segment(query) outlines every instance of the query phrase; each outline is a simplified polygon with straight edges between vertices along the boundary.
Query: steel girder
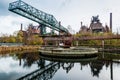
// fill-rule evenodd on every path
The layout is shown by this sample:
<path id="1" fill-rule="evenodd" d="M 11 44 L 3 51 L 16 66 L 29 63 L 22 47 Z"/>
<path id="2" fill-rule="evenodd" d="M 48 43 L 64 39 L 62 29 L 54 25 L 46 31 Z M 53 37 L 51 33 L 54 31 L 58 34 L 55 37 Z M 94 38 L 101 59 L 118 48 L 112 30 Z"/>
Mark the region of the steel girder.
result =
<path id="1" fill-rule="evenodd" d="M 45 25 L 45 26 L 50 28 L 54 30 L 61 31 L 68 33 L 69 33 L 67 29 L 61 25 L 59 25 L 59 23 L 55 18 L 53 15 L 49 14 L 35 8 L 24 2 L 20 0 L 18 1 L 16 1 L 9 4 L 9 11 L 11 11 L 17 14 L 27 18 L 40 24 Z"/>
<path id="2" fill-rule="evenodd" d="M 46 34 L 46 26 L 44 25 L 40 25 L 40 34 L 42 35 Z"/>

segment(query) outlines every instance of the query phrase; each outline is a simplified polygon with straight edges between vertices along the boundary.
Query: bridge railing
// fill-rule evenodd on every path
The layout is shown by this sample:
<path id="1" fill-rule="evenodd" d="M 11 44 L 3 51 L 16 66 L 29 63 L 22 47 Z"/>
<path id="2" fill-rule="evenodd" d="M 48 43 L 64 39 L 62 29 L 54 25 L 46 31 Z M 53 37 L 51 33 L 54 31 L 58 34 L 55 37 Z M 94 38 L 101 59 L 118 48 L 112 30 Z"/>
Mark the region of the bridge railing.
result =
<path id="1" fill-rule="evenodd" d="M 120 35 L 111 35 L 109 36 L 93 36 L 89 37 L 91 36 L 85 37 L 77 37 L 73 39 L 82 40 L 98 40 L 111 39 L 120 39 Z"/>
<path id="2" fill-rule="evenodd" d="M 50 36 L 52 37 L 45 37 L 44 40 L 47 41 L 59 41 L 72 40 L 76 40 L 74 41 L 78 40 L 76 41 L 83 40 L 103 40 L 116 39 L 120 39 L 120 35 L 113 35 L 111 36 L 92 36 L 82 37 L 68 36 L 69 37 L 65 36 L 55 37 Z"/>

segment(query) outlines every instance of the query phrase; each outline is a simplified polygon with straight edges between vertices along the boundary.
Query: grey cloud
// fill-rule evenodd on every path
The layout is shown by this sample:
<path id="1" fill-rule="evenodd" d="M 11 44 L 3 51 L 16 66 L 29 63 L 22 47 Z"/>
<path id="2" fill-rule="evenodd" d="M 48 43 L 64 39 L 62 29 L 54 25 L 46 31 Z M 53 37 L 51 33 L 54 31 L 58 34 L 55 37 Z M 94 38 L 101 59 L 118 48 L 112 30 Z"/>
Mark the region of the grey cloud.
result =
<path id="1" fill-rule="evenodd" d="M 10 14 L 11 13 L 8 9 L 9 7 L 9 3 L 16 1 L 18 0 L 0 0 L 0 16 L 5 16 Z"/>
<path id="2" fill-rule="evenodd" d="M 71 2 L 71 0 L 64 0 L 61 5 L 64 6 L 65 6 Z"/>
<path id="3" fill-rule="evenodd" d="M 0 3 L 0 15 L 6 15 L 10 12 L 8 10 L 9 2 L 5 1 L 6 0 L 1 0 Z"/>

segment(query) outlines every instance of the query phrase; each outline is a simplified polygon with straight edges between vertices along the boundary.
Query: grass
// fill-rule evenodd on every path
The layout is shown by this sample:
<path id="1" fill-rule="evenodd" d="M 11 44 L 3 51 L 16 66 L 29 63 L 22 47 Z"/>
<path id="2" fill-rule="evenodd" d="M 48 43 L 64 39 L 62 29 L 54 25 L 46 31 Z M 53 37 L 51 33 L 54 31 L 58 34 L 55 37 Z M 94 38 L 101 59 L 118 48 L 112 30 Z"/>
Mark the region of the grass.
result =
<path id="1" fill-rule="evenodd" d="M 6 46 L 0 46 L 0 53 L 5 52 L 10 52 L 17 51 L 30 50 L 36 50 L 40 49 L 40 46 L 31 46 L 25 45 L 27 46 L 8 46 L 10 47 Z"/>

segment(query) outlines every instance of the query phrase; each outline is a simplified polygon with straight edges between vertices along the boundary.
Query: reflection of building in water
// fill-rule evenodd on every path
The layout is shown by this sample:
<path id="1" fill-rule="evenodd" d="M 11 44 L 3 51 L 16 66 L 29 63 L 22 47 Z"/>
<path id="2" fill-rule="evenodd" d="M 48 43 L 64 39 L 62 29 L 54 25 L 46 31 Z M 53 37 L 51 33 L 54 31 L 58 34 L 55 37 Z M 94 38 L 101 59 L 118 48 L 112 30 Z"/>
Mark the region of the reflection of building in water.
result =
<path id="1" fill-rule="evenodd" d="M 81 68 L 80 67 L 81 71 L 85 65 L 86 67 L 89 63 L 90 65 L 90 61 L 82 61 L 80 62 Z"/>
<path id="2" fill-rule="evenodd" d="M 37 63 L 40 68 L 45 68 L 45 60 L 41 58 L 38 60 L 37 59 Z"/>
<path id="3" fill-rule="evenodd" d="M 93 74 L 91 75 L 99 77 L 100 70 L 102 70 L 103 65 L 104 67 L 104 62 L 103 61 L 95 60 L 97 61 L 93 61 L 90 63 L 91 71 Z"/>
<path id="4" fill-rule="evenodd" d="M 27 53 L 29 52 L 23 52 L 25 53 L 17 54 L 17 55 L 20 62 L 19 63 L 20 67 L 23 61 L 23 67 L 31 67 L 33 63 L 36 63 L 34 62 L 38 63 L 39 58 L 40 60 L 40 55 L 36 52 L 31 52 Z"/>
<path id="5" fill-rule="evenodd" d="M 110 16 L 110 27 L 108 27 L 108 25 L 103 26 L 98 17 L 100 16 L 92 16 L 90 26 L 89 27 L 84 25 L 83 26 L 81 21 L 81 27 L 79 33 L 88 33 L 86 32 L 93 33 L 104 32 L 108 32 L 112 31 L 112 23 L 111 25 L 112 21 L 112 17 L 111 19 L 112 16 Z M 111 14 L 110 13 L 110 15 L 111 15 Z"/>
<path id="6" fill-rule="evenodd" d="M 65 71 L 66 69 L 66 73 L 67 73 L 74 67 L 74 63 L 62 63 L 62 66 Z"/>

